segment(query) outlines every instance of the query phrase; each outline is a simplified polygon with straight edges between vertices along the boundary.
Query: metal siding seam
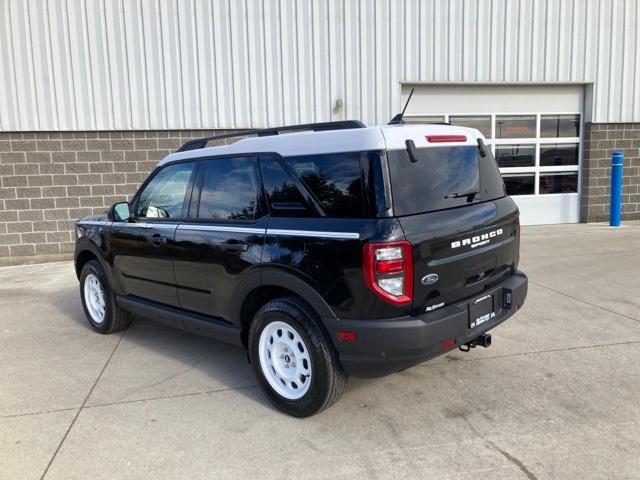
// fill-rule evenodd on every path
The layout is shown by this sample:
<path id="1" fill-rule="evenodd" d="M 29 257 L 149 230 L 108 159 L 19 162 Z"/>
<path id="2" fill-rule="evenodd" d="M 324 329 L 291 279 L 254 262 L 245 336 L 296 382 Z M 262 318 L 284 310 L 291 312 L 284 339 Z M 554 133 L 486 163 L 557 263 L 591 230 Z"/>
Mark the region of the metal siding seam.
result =
<path id="1" fill-rule="evenodd" d="M 36 114 L 34 120 L 35 129 L 38 130 L 40 127 L 40 119 L 41 115 L 40 110 L 40 103 L 38 100 L 38 95 L 36 83 L 35 68 L 33 48 L 30 12 L 30 2 L 27 0 L 24 4 L 27 12 L 26 27 L 27 27 L 25 32 L 26 36 L 26 47 L 29 65 L 30 65 L 29 72 L 31 77 L 29 83 L 32 95 L 35 102 L 34 107 L 35 105 Z"/>
<path id="2" fill-rule="evenodd" d="M 46 45 L 46 54 L 49 60 L 48 65 L 52 81 L 52 97 L 54 113 L 53 111 L 54 127 L 56 129 L 60 129 L 60 115 L 58 106 L 57 83 L 53 61 L 52 49 L 51 26 L 50 22 L 51 20 L 51 16 L 49 10 L 49 2 L 45 0 L 44 7 L 45 11 L 45 15 Z"/>
<path id="3" fill-rule="evenodd" d="M 121 40 L 123 44 L 124 56 L 124 67 L 126 70 L 124 85 L 126 92 L 126 98 L 125 103 L 127 110 L 128 124 L 131 129 L 135 128 L 133 114 L 131 88 L 131 72 L 129 68 L 129 52 L 126 33 L 126 24 L 123 0 L 119 0 L 118 5 L 118 13 L 122 27 L 121 30 Z"/>
<path id="4" fill-rule="evenodd" d="M 632 117 L 632 121 L 640 116 L 640 111 L 638 91 L 640 87 L 638 84 L 638 80 L 640 77 L 640 59 L 638 58 L 640 54 L 640 46 L 639 44 L 640 36 L 638 31 L 640 27 L 640 6 L 636 4 L 635 21 L 635 26 L 634 30 L 635 38 L 634 44 L 635 48 L 635 56 L 634 54 L 635 63 L 632 94 L 632 109 L 631 113 Z"/>

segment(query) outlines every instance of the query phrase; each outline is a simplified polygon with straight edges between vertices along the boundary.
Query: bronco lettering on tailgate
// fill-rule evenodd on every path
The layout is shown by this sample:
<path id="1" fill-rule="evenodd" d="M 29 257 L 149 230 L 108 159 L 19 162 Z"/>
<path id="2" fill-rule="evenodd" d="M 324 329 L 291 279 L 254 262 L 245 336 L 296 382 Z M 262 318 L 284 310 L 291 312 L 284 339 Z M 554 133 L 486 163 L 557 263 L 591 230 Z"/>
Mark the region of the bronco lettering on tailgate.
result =
<path id="1" fill-rule="evenodd" d="M 475 236 L 451 242 L 451 248 L 453 249 L 458 248 L 462 246 L 468 245 L 472 248 L 475 248 L 490 243 L 490 239 L 499 236 L 503 234 L 503 229 L 498 229 L 492 231 Z"/>

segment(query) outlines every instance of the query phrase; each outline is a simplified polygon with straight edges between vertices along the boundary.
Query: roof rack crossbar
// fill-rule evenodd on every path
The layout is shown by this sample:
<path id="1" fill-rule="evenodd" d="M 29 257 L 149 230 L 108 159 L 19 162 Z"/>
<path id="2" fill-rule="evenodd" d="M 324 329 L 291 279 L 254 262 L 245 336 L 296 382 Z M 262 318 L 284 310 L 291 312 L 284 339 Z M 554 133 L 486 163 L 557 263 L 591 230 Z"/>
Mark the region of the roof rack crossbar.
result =
<path id="1" fill-rule="evenodd" d="M 248 136 L 252 135 L 263 136 L 268 136 L 277 135 L 282 132 L 290 132 L 310 130 L 315 131 L 323 131 L 362 128 L 366 127 L 362 122 L 354 120 L 346 120 L 344 121 L 338 121 L 285 126 L 270 128 L 245 130 L 219 135 L 190 140 L 183 144 L 177 151 L 178 152 L 205 148 L 208 142 L 231 138 Z"/>

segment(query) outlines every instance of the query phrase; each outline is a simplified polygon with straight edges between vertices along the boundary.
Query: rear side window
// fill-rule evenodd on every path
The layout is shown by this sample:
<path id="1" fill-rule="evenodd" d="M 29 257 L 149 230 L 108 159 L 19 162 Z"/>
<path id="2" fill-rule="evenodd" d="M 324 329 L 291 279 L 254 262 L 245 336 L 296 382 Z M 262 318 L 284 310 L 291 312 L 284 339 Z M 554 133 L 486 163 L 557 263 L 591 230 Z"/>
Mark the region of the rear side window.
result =
<path id="1" fill-rule="evenodd" d="M 362 218 L 364 211 L 362 176 L 360 159 L 364 154 L 360 152 L 344 153 L 295 157 L 287 157 L 286 159 L 297 176 L 313 196 L 328 217 Z"/>
<path id="2" fill-rule="evenodd" d="M 285 216 L 304 217 L 315 216 L 314 212 L 305 199 L 296 185 L 293 176 L 286 172 L 281 163 L 283 161 L 271 156 L 263 156 L 260 160 L 263 181 L 268 200 L 271 207 L 271 215 L 281 217 Z"/>
<path id="3" fill-rule="evenodd" d="M 199 200 L 197 217 L 201 219 L 216 220 L 254 220 L 257 214 L 259 185 L 259 176 L 256 159 L 252 157 L 238 157 L 236 158 L 223 158 L 208 161 Z"/>
<path id="4" fill-rule="evenodd" d="M 480 157 L 477 146 L 443 146 L 417 149 L 417 162 L 411 162 L 406 150 L 388 151 L 388 160 L 395 215 L 408 215 L 451 208 L 494 199 L 505 196 L 504 184 L 501 178 L 496 162 L 488 148 L 486 157 Z"/>
<path id="5" fill-rule="evenodd" d="M 361 159 L 368 161 L 368 152 L 354 152 L 281 158 L 271 157 L 263 157 L 261 161 L 263 181 L 273 216 L 291 216 L 302 217 L 317 216 L 317 206 L 329 217 L 340 218 L 362 218 L 364 214 L 364 203 Z"/>

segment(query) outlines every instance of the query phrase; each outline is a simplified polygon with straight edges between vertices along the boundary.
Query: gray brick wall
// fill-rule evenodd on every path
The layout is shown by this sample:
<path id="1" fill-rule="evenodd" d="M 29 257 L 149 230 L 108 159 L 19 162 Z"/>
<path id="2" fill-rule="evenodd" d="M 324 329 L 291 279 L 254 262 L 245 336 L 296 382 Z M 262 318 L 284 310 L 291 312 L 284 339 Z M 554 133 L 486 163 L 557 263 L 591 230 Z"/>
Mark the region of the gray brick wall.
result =
<path id="1" fill-rule="evenodd" d="M 624 152 L 622 220 L 640 220 L 640 124 L 636 123 L 621 124 L 623 123 L 603 124 L 587 123 L 585 129 L 583 160 L 582 191 L 581 206 L 581 220 L 588 222 L 601 222 L 609 220 L 611 168 L 611 155 L 616 149 Z"/>
<path id="2" fill-rule="evenodd" d="M 114 202 L 129 198 L 160 159 L 177 148 L 189 138 L 202 137 L 224 132 L 189 130 L 190 131 L 95 132 L 0 132 L 0 264 L 14 263 L 21 258 L 28 261 L 30 256 L 68 256 L 74 249 L 73 224 L 76 219 L 89 214 L 102 212 Z"/>

